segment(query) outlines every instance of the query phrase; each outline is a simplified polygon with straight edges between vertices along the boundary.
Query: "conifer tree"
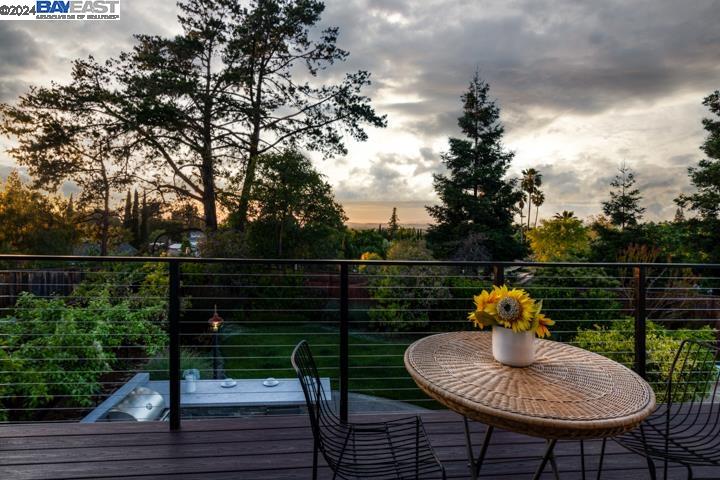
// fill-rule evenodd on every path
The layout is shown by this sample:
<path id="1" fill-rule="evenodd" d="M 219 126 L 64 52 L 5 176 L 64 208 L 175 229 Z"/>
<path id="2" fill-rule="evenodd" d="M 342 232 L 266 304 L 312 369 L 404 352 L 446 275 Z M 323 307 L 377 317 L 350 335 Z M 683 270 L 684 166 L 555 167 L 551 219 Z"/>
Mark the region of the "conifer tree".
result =
<path id="1" fill-rule="evenodd" d="M 140 240 L 140 222 L 139 201 L 139 197 L 138 192 L 136 189 L 134 192 L 134 196 L 131 215 L 131 222 L 132 242 L 133 246 L 139 246 Z"/>
<path id="2" fill-rule="evenodd" d="M 642 217 L 645 208 L 639 206 L 642 199 L 639 189 L 635 188 L 636 179 L 631 169 L 627 165 L 623 164 L 619 168 L 619 172 L 611 182 L 610 200 L 602 203 L 603 207 L 603 211 L 609 218 L 612 224 L 619 226 L 623 230 L 628 226 L 635 226 Z"/>
<path id="3" fill-rule="evenodd" d="M 123 223 L 123 227 L 128 230 L 132 232 L 132 199 L 130 190 L 128 190 L 124 210 Z"/>
<path id="4" fill-rule="evenodd" d="M 66 219 L 72 221 L 75 215 L 74 206 L 74 199 L 73 194 L 71 194 L 68 201 L 66 211 Z"/>
<path id="5" fill-rule="evenodd" d="M 699 162 L 697 166 L 690 167 L 688 171 L 692 184 L 698 190 L 694 193 L 680 196 L 676 201 L 682 209 L 686 207 L 697 212 L 703 220 L 718 220 L 720 216 L 720 90 L 717 90 L 704 99 L 703 104 L 709 108 L 714 117 L 704 118 L 702 122 L 705 130 L 709 133 L 701 148 L 707 157 Z"/>
<path id="6" fill-rule="evenodd" d="M 399 229 L 399 222 L 397 214 L 397 210 L 396 207 L 393 207 L 392 214 L 389 221 L 388 226 L 389 239 L 394 239 Z"/>
<path id="7" fill-rule="evenodd" d="M 149 212 L 146 193 L 144 192 L 143 194 L 141 210 L 140 213 L 141 217 L 139 231 L 140 232 L 139 243 L 144 244 L 148 239 L 149 234 L 148 230 Z"/>
<path id="8" fill-rule="evenodd" d="M 502 144 L 504 130 L 499 120 L 499 107 L 488 97 L 489 87 L 476 72 L 467 91 L 461 98 L 463 105 L 463 114 L 457 121 L 465 138 L 449 138 L 449 151 L 441 156 L 448 173 L 434 175 L 434 187 L 441 201 L 440 205 L 425 207 L 436 223 L 428 229 L 427 240 L 437 258 L 451 258 L 464 240 L 472 234 L 482 234 L 489 254 L 494 260 L 511 260 L 522 257 L 525 248 L 514 237 L 513 218 L 516 206 L 523 194 L 516 187 L 516 181 L 505 177 L 513 157 L 512 153 L 505 150 Z"/>

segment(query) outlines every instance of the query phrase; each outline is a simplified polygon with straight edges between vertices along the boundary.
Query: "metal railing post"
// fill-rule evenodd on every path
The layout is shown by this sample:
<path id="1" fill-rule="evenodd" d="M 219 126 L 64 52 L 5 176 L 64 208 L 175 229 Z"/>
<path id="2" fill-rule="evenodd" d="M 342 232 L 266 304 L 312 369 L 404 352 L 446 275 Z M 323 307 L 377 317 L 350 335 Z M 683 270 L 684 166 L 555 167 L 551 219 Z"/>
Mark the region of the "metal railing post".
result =
<path id="1" fill-rule="evenodd" d="M 505 273 L 504 266 L 495 264 L 492 268 L 493 268 L 493 285 L 500 286 L 505 285 Z"/>
<path id="2" fill-rule="evenodd" d="M 181 391 L 180 368 L 180 262 L 172 259 L 169 263 L 168 315 L 169 331 L 169 385 L 170 407 L 170 429 L 174 431 L 181 429 L 181 418 L 180 401 Z"/>
<path id="3" fill-rule="evenodd" d="M 349 290 L 348 267 L 347 263 L 340 264 L 340 383 L 339 387 L 340 391 L 340 419 L 344 422 L 348 422 L 349 360 Z"/>
<path id="4" fill-rule="evenodd" d="M 646 279 L 646 266 L 638 266 L 633 268 L 634 286 L 634 303 L 635 309 L 634 313 L 635 317 L 634 330 L 634 368 L 636 373 L 646 379 Z"/>

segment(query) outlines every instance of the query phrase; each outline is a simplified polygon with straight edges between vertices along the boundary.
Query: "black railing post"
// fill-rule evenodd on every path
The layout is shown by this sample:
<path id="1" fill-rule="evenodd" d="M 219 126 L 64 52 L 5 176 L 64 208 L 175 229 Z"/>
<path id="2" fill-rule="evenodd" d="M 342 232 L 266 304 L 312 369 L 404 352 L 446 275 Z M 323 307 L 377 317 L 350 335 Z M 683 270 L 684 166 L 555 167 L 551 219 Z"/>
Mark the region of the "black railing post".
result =
<path id="1" fill-rule="evenodd" d="M 492 268 L 493 268 L 493 285 L 500 286 L 505 285 L 505 273 L 504 266 L 495 264 Z"/>
<path id="2" fill-rule="evenodd" d="M 646 266 L 638 266 L 633 268 L 634 286 L 634 303 L 635 309 L 634 313 L 635 317 L 634 334 L 635 341 L 634 350 L 634 368 L 637 374 L 644 378 L 646 377 Z"/>
<path id="3" fill-rule="evenodd" d="M 344 422 L 348 422 L 349 360 L 349 290 L 348 267 L 347 263 L 340 264 L 340 383 L 339 387 L 340 391 L 340 419 Z"/>
<path id="4" fill-rule="evenodd" d="M 170 430 L 179 430 L 181 426 L 181 418 L 180 401 L 181 391 L 180 368 L 180 262 L 172 259 L 169 263 L 168 315 L 169 331 L 169 385 L 170 407 Z"/>

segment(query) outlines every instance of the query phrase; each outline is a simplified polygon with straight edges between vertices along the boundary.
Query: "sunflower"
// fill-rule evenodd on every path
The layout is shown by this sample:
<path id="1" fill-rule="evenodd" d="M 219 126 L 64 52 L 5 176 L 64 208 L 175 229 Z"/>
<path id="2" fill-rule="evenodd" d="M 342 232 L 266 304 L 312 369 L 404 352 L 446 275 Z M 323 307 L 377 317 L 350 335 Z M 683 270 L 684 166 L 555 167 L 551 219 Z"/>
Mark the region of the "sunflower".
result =
<path id="1" fill-rule="evenodd" d="M 495 286 L 491 295 L 498 300 L 487 305 L 485 311 L 496 319 L 499 325 L 512 329 L 515 332 L 521 332 L 530 330 L 534 319 L 538 309 L 535 303 L 524 290 L 516 289 L 509 290 L 504 284 L 502 287 Z"/>
<path id="2" fill-rule="evenodd" d="M 497 295 L 495 290 L 490 292 L 483 290 L 480 294 L 473 297 L 476 309 L 472 312 L 468 314 L 468 320 L 472 321 L 475 326 L 481 329 L 492 322 L 492 313 L 494 310 L 492 305 L 498 301 Z"/>
<path id="3" fill-rule="evenodd" d="M 541 313 L 537 313 L 536 317 L 537 325 L 535 332 L 540 339 L 551 335 L 547 327 L 555 324 L 555 322 L 549 318 L 545 317 L 545 315 Z"/>

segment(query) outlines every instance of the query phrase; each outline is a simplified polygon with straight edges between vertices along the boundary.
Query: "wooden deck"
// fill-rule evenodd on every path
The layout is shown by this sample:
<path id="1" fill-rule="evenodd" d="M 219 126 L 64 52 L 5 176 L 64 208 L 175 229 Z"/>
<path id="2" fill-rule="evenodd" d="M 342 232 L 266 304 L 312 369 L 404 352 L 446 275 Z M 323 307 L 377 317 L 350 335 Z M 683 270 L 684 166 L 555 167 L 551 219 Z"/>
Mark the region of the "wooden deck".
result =
<path id="1" fill-rule="evenodd" d="M 232 479 L 309 479 L 311 475 L 312 439 L 307 416 L 270 416 L 219 420 L 185 420 L 182 431 L 170 433 L 166 423 L 0 425 L 0 479 L 9 480 L 37 479 L 201 479 L 219 480 Z M 544 441 L 507 432 L 497 431 L 489 450 L 482 477 L 501 479 L 530 478 L 543 452 Z M 461 417 L 449 411 L 422 414 L 430 439 L 450 478 L 469 478 Z M 649 479 L 644 459 L 628 452 L 610 441 L 604 467 L 603 479 Z M 579 442 L 560 442 L 555 451 L 562 479 L 580 479 Z M 586 462 L 589 478 L 594 478 L 600 442 L 586 442 Z M 386 415 L 358 416 L 354 420 L 374 421 L 398 417 Z M 705 477 L 720 478 L 719 470 L 698 469 L 696 473 Z M 686 478 L 686 470 L 674 467 L 669 478 Z M 482 440 L 483 426 L 475 423 L 476 443 Z M 330 471 L 323 465 L 320 478 L 331 479 Z M 553 478 L 549 466 L 543 478 Z"/>

